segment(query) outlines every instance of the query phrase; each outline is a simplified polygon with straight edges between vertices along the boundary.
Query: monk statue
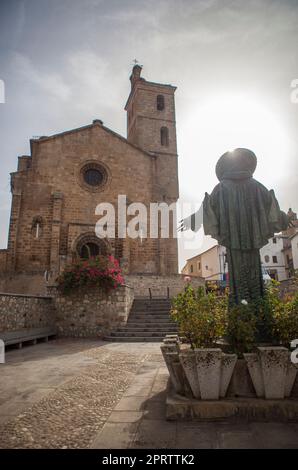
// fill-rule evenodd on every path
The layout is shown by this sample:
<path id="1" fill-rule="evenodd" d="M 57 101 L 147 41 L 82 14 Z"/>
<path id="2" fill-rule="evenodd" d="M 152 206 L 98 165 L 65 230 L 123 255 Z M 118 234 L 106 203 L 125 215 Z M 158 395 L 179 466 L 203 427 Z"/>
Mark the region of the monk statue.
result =
<path id="1" fill-rule="evenodd" d="M 287 229 L 290 221 L 287 215 L 281 211 L 273 190 L 267 190 L 263 185 L 253 178 L 257 163 L 257 159 L 254 153 L 247 149 L 239 148 L 231 152 L 227 152 L 220 157 L 216 166 L 216 174 L 219 181 L 210 195 L 206 193 L 203 203 L 199 211 L 188 218 L 183 220 L 179 228 L 181 230 L 191 229 L 197 231 L 203 222 L 205 235 L 210 235 L 226 248 L 229 275 L 230 305 L 238 304 L 243 301 L 256 302 L 264 296 L 264 287 L 259 250 L 263 247 L 274 234 L 283 230 Z"/>

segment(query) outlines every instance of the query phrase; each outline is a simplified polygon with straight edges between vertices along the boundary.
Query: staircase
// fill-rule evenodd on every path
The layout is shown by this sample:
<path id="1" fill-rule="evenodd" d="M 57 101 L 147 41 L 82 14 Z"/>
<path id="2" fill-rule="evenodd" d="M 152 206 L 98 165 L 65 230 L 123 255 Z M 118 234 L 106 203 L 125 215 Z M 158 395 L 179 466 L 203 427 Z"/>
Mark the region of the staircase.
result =
<path id="1" fill-rule="evenodd" d="M 119 327 L 107 337 L 105 339 L 109 341 L 120 342 L 161 342 L 166 334 L 173 334 L 177 333 L 177 327 L 170 317 L 170 313 L 171 303 L 169 299 L 135 299 L 131 310 L 127 324 L 123 327 Z"/>

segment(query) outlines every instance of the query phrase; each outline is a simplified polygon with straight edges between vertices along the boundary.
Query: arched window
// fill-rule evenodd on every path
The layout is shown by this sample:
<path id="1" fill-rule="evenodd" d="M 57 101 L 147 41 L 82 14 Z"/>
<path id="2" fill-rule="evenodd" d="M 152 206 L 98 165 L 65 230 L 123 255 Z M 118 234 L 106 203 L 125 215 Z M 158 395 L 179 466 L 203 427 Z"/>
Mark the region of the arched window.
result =
<path id="1" fill-rule="evenodd" d="M 157 110 L 161 111 L 165 109 L 165 103 L 164 96 L 162 95 L 157 95 Z"/>
<path id="2" fill-rule="evenodd" d="M 95 243 L 90 242 L 83 245 L 80 250 L 80 257 L 83 259 L 90 259 L 90 258 L 98 256 L 100 253 L 100 246 Z"/>
<path id="3" fill-rule="evenodd" d="M 169 131 L 167 127 L 162 127 L 160 130 L 160 135 L 161 145 L 167 147 L 169 144 Z"/>

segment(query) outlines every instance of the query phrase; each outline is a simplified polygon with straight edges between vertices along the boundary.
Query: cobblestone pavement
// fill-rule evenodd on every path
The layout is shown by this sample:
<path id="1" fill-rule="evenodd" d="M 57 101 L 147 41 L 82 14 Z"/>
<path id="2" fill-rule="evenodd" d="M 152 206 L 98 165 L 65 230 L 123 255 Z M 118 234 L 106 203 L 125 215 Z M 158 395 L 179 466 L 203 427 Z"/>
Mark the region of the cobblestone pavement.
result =
<path id="1" fill-rule="evenodd" d="M 86 340 L 58 340 L 47 343 L 8 352 L 5 365 L 0 365 L 0 448 L 96 448 L 100 449 L 153 448 L 159 449 L 168 448 L 298 448 L 298 424 L 264 423 L 241 424 L 168 422 L 164 419 L 165 413 L 165 391 L 168 375 L 161 356 L 158 343 L 108 343 Z"/>
<path id="2" fill-rule="evenodd" d="M 109 344 L 101 342 L 57 340 L 57 341 L 26 348 L 21 351 L 9 351 L 6 356 L 7 363 L 1 366 L 0 399 L 0 448 L 83 448 L 88 446 L 94 436 L 101 428 L 124 392 L 132 381 L 137 370 L 148 355 L 147 350 L 153 347 L 141 345 L 137 352 L 134 345 L 120 348 L 118 344 Z"/>

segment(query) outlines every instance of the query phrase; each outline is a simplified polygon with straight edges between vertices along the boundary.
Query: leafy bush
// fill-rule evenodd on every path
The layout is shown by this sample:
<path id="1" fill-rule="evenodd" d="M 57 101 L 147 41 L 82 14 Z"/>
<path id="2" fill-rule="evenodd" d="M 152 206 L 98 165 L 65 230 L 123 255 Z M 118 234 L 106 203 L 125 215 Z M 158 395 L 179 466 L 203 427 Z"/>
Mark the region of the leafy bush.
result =
<path id="1" fill-rule="evenodd" d="M 276 284 L 268 289 L 268 299 L 273 313 L 272 336 L 279 343 L 289 348 L 291 341 L 298 338 L 298 292 L 292 295 L 288 295 L 285 299 L 281 299 L 279 295 L 279 291 Z"/>
<path id="2" fill-rule="evenodd" d="M 62 293 L 68 293 L 74 290 L 81 289 L 90 286 L 97 287 L 106 292 L 116 288 L 123 284 L 124 282 L 118 260 L 117 260 L 112 256 L 105 257 L 100 256 L 86 260 L 81 260 L 66 267 L 62 274 L 57 278 L 58 288 Z"/>
<path id="3" fill-rule="evenodd" d="M 180 336 L 190 343 L 192 348 L 211 347 L 222 337 L 228 341 L 230 352 L 237 353 L 240 357 L 244 353 L 252 351 L 258 343 L 268 343 L 274 345 L 282 345 L 289 348 L 291 341 L 298 338 L 298 292 L 285 298 L 281 298 L 278 283 L 272 282 L 266 289 L 264 297 L 257 302 L 249 304 L 245 303 L 228 307 L 228 294 L 218 296 L 215 292 L 205 293 L 203 287 L 196 290 L 190 285 L 173 300 L 172 317 L 178 324 Z"/>
<path id="4" fill-rule="evenodd" d="M 231 351 L 241 357 L 245 353 L 252 351 L 254 347 L 257 331 L 257 317 L 253 306 L 248 304 L 247 305 L 239 304 L 230 308 L 228 314 L 228 320 L 226 336 Z"/>
<path id="5" fill-rule="evenodd" d="M 214 346 L 215 342 L 223 336 L 226 326 L 227 296 L 220 297 L 213 293 L 205 293 L 204 288 L 195 289 L 189 284 L 183 292 L 178 295 L 173 301 L 173 307 L 171 311 L 172 318 L 177 322 L 179 329 L 179 334 L 183 337 L 190 343 L 192 348 L 210 347 Z"/>

